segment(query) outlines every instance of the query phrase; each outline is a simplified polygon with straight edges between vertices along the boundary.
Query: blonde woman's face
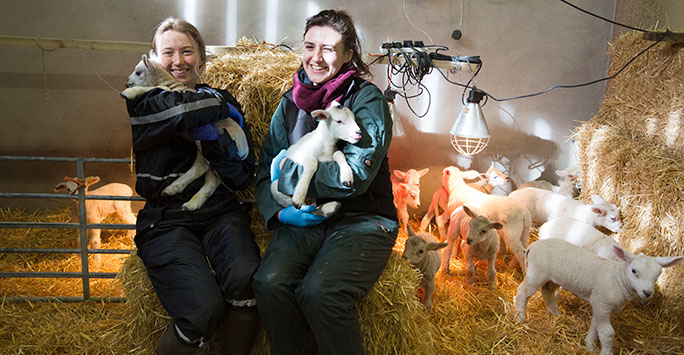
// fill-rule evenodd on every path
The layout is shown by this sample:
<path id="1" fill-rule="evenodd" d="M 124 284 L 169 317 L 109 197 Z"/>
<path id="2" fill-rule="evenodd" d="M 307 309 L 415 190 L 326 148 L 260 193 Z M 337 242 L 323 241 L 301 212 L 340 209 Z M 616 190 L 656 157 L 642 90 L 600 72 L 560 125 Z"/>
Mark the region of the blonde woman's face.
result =
<path id="1" fill-rule="evenodd" d="M 177 81 L 191 88 L 195 88 L 195 86 L 199 81 L 200 70 L 204 64 L 201 59 L 197 43 L 189 36 L 185 33 L 173 30 L 169 30 L 161 34 L 157 40 L 157 54 L 163 67 L 172 74 Z"/>
<path id="2" fill-rule="evenodd" d="M 304 70 L 311 81 L 315 84 L 322 84 L 332 78 L 339 72 L 343 65 L 352 59 L 353 51 L 349 50 L 345 51 L 341 33 L 331 27 L 325 26 L 315 26 L 310 28 L 306 33 L 304 39 L 303 58 L 302 62 Z"/>

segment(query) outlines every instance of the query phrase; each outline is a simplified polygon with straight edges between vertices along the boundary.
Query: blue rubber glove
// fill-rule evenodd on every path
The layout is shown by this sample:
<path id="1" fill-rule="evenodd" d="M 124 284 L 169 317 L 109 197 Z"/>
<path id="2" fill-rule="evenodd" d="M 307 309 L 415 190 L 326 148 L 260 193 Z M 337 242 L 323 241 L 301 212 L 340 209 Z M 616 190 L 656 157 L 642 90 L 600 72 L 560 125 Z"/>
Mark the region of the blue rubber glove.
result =
<path id="1" fill-rule="evenodd" d="M 280 169 L 280 164 L 281 162 L 285 157 L 287 150 L 283 149 L 273 158 L 270 169 L 270 174 L 271 182 L 272 182 L 279 179 Z"/>
<path id="2" fill-rule="evenodd" d="M 212 140 L 217 140 L 219 137 L 219 132 L 217 128 L 213 123 L 203 125 L 189 128 L 188 130 L 192 136 L 196 140 L 203 140 L 207 141 Z"/>
<path id="3" fill-rule="evenodd" d="M 231 104 L 226 102 L 229 108 L 229 117 L 233 118 L 239 125 L 241 128 L 245 128 L 243 126 L 244 119 L 237 108 Z"/>
<path id="4" fill-rule="evenodd" d="M 292 206 L 282 209 L 279 213 L 279 219 L 282 223 L 295 226 L 302 227 L 309 227 L 317 225 L 323 222 L 323 221 L 329 217 L 326 217 L 314 215 L 310 213 L 316 209 L 316 207 L 311 205 L 302 205 L 299 210 Z"/>

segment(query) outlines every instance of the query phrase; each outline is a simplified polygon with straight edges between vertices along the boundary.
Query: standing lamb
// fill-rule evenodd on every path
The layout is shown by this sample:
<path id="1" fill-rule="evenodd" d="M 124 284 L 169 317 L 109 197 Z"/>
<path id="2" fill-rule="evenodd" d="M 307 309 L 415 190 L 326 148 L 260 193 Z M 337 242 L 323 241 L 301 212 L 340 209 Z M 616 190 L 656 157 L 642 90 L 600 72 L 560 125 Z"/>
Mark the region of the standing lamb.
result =
<path id="1" fill-rule="evenodd" d="M 621 228 L 622 224 L 619 217 L 619 208 L 612 204 L 607 202 L 597 195 L 591 195 L 592 205 L 587 205 L 568 196 L 553 192 L 548 190 L 528 187 L 521 190 L 517 190 L 512 192 L 509 197 L 519 202 L 530 211 L 533 223 L 540 225 L 551 219 L 562 216 L 571 217 L 585 222 L 594 226 L 602 226 L 613 232 L 617 232 Z"/>
<path id="2" fill-rule="evenodd" d="M 132 100 L 150 90 L 157 88 L 169 91 L 195 91 L 176 81 L 172 75 L 162 67 L 153 51 L 150 51 L 150 58 L 143 54 L 141 60 L 129 76 L 126 84 L 127 88 L 121 92 L 121 96 L 128 100 Z M 183 209 L 191 211 L 198 210 L 221 184 L 220 178 L 210 169 L 210 166 L 202 154 L 200 142 L 195 141 L 198 149 L 195 161 L 189 170 L 175 180 L 162 191 L 162 195 L 175 195 L 181 192 L 193 181 L 200 177 L 205 176 L 204 184 L 196 194 L 187 202 L 182 205 Z M 214 122 L 219 134 L 228 134 L 235 140 L 239 158 L 243 160 L 249 155 L 249 148 L 245 134 L 239 124 L 232 117 Z"/>
<path id="3" fill-rule="evenodd" d="M 584 345 L 591 351 L 595 351 L 597 336 L 601 343 L 601 355 L 609 355 L 613 353 L 612 345 L 614 336 L 614 330 L 610 322 L 611 313 L 622 310 L 625 303 L 637 295 L 646 300 L 654 294 L 654 287 L 663 267 L 670 267 L 680 263 L 684 257 L 652 257 L 641 254 L 633 255 L 617 245 L 613 245 L 613 252 L 620 261 L 604 259 L 585 249 L 560 239 L 552 238 L 533 242 L 527 250 L 527 273 L 524 280 L 519 286 L 514 300 L 516 309 L 516 319 L 520 322 L 526 321 L 526 307 L 528 299 L 541 287 L 547 310 L 553 314 L 560 314 L 557 303 L 555 292 L 559 286 L 588 301 L 592 308 L 592 319 L 589 331 L 584 340 Z"/>
<path id="4" fill-rule="evenodd" d="M 409 216 L 407 206 L 417 209 L 420 207 L 420 178 L 429 172 L 429 167 L 418 171 L 414 169 L 410 169 L 405 172 L 398 170 L 393 171 L 394 175 L 401 180 L 399 181 L 391 180 L 395 205 L 400 224 L 400 229 L 406 234 L 409 221 Z"/>
<path id="5" fill-rule="evenodd" d="M 425 297 L 423 302 L 428 312 L 431 308 L 435 285 L 435 275 L 440 267 L 441 261 L 441 257 L 438 250 L 447 246 L 447 243 L 439 243 L 431 234 L 424 232 L 419 232 L 417 236 L 409 226 L 408 231 L 409 238 L 406 240 L 405 249 L 402 258 L 407 260 L 411 264 L 418 268 L 422 277 L 421 279 L 420 286 L 425 288 Z"/>
<path id="6" fill-rule="evenodd" d="M 465 205 L 463 205 L 454 210 L 451 216 L 447 238 L 448 246 L 443 257 L 441 270 L 446 274 L 449 274 L 450 260 L 454 249 L 453 255 L 458 255 L 459 248 L 462 244 L 466 261 L 466 277 L 468 284 L 472 284 L 475 267 L 474 262 L 474 258 L 481 260 L 487 260 L 488 266 L 487 277 L 490 289 L 496 288 L 496 270 L 495 266 L 497 255 L 499 248 L 499 241 L 496 230 L 500 230 L 503 226 L 497 222 L 491 222 L 486 216 L 477 214 Z"/>
<path id="7" fill-rule="evenodd" d="M 127 200 L 85 200 L 86 223 L 93 224 L 99 223 L 111 214 L 115 214 L 126 224 L 136 224 L 136 218 L 131 209 L 131 201 Z M 110 183 L 91 191 L 87 190 L 90 186 L 100 181 L 99 177 L 96 176 L 85 179 L 80 179 L 65 177 L 65 181 L 56 185 L 54 191 L 66 190 L 71 195 L 75 195 L 80 187 L 84 187 L 84 192 L 88 195 L 111 196 L 118 196 L 129 197 L 133 196 L 133 190 L 128 185 L 121 183 Z M 88 229 L 88 247 L 94 249 L 101 248 L 100 229 Z M 75 205 L 72 208 L 72 221 L 78 220 L 78 201 L 74 200 Z M 135 230 L 127 230 L 127 234 L 132 237 L 135 233 Z M 77 238 L 77 244 L 80 248 L 80 235 Z M 95 259 L 99 262 L 100 254 L 96 254 Z"/>
<path id="8" fill-rule="evenodd" d="M 311 113 L 313 117 L 319 121 L 317 128 L 303 136 L 294 144 L 288 148 L 285 157 L 299 164 L 303 169 L 291 197 L 278 191 L 278 178 L 271 183 L 271 193 L 281 206 L 286 207 L 293 205 L 298 208 L 305 204 L 306 196 L 311 180 L 318 167 L 318 163 L 334 161 L 338 164 L 340 172 L 340 180 L 344 186 L 351 187 L 354 181 L 352 169 L 349 165 L 343 152 L 337 149 L 337 142 L 341 140 L 353 144 L 357 143 L 362 138 L 360 129 L 351 110 L 333 101 L 327 110 L 316 110 Z M 335 213 L 340 206 L 340 202 L 330 202 L 317 209 L 318 213 L 325 216 Z M 273 159 L 272 164 L 279 164 L 285 161 Z"/>
<path id="9" fill-rule="evenodd" d="M 461 205 L 465 204 L 480 211 L 491 220 L 501 223 L 504 227 L 499 230 L 500 241 L 513 253 L 512 264 L 518 262 L 524 276 L 525 272 L 524 259 L 531 226 L 530 212 L 518 202 L 506 196 L 489 195 L 476 190 L 466 185 L 463 179 L 463 172 L 456 167 L 450 166 L 443 169 L 442 184 L 449 191 L 448 208 L 452 210 Z M 500 243 L 500 251 L 506 250 Z"/>

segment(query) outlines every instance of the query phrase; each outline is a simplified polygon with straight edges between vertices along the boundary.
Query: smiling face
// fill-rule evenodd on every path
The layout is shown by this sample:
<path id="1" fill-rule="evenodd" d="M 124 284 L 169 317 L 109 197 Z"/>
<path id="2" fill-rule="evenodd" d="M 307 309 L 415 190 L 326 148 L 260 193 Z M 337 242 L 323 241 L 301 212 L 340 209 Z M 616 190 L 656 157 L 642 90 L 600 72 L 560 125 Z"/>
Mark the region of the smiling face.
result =
<path id="1" fill-rule="evenodd" d="M 157 54 L 160 62 L 165 69 L 170 72 L 177 81 L 191 88 L 195 88 L 195 86 L 199 81 L 199 74 L 204 63 L 201 58 L 197 43 L 185 33 L 173 30 L 168 30 L 160 35 L 157 40 L 156 46 Z"/>
<path id="2" fill-rule="evenodd" d="M 339 72 L 343 65 L 351 60 L 353 52 L 351 49 L 345 50 L 341 34 L 331 27 L 325 26 L 314 26 L 307 31 L 304 37 L 303 62 L 303 67 L 310 80 L 315 84 L 319 85 L 324 83 L 335 76 Z"/>

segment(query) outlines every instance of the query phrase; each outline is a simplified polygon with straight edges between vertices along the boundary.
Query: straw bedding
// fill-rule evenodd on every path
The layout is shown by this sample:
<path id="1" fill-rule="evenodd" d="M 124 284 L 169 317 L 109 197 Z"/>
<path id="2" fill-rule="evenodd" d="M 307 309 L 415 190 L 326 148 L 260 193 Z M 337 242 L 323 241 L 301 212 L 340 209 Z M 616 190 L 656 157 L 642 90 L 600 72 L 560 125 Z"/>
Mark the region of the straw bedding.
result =
<path id="1" fill-rule="evenodd" d="M 416 295 L 419 273 L 400 258 L 406 236 L 401 234 L 384 272 L 376 285 L 358 305 L 366 354 L 589 354 L 580 344 L 591 322 L 591 309 L 588 303 L 563 290 L 559 304 L 562 316 L 547 314 L 540 295 L 531 298 L 528 307 L 529 321 L 521 325 L 513 322 L 513 297 L 522 278 L 520 271 L 508 268 L 503 260 L 497 261 L 497 290 L 486 289 L 485 263 L 477 264 L 474 286 L 466 284 L 462 256 L 451 261 L 454 275 L 437 274 L 433 309 L 427 314 Z M 133 252 L 130 258 L 118 261 L 121 271 L 114 285 L 95 293 L 101 295 L 120 295 L 125 292 L 127 303 L 0 303 L 0 353 L 15 354 L 85 353 L 100 354 L 152 354 L 159 336 L 170 321 L 152 289 L 141 261 Z M 625 135 L 639 141 L 644 134 L 634 132 L 626 134 L 625 124 L 611 123 L 603 109 L 596 118 L 582 125 L 577 131 L 578 143 L 583 149 L 582 170 L 585 174 L 584 194 L 598 192 L 611 201 L 620 203 L 626 224 L 620 238 L 623 243 L 631 231 L 649 227 L 648 241 L 630 243 L 660 254 L 681 251 L 676 238 L 661 240 L 679 228 L 666 223 L 681 215 L 681 191 L 674 191 L 675 182 L 659 175 L 681 178 L 681 168 L 635 164 L 632 159 L 648 154 L 662 164 L 673 161 L 678 148 L 669 146 L 668 154 L 654 150 L 653 145 L 636 149 L 618 147 Z M 207 71 L 207 82 L 231 90 L 241 102 L 254 131 L 258 147 L 263 142 L 270 117 L 299 62 L 297 54 L 261 46 L 251 47 L 247 42 L 243 49 L 213 60 Z M 662 305 L 667 293 L 663 291 L 644 307 L 630 305 L 612 317 L 616 332 L 616 346 L 622 354 L 676 354 L 684 352 L 684 332 L 679 315 L 670 312 Z M 64 247 L 73 241 L 72 235 L 62 236 L 56 230 L 45 234 L 37 230 L 11 230 L 0 234 L 4 245 L 11 247 L 27 247 L 25 240 L 47 247 Z M 0 280 L 2 295 L 71 295 L 76 286 L 63 284 L 58 280 L 39 280 L 32 286 L 12 286 L 18 279 Z M 41 256 L 1 254 L 0 271 L 22 269 L 42 271 L 64 261 L 65 256 L 52 256 L 56 261 L 45 262 Z M 44 211 L 34 214 L 3 210 L 2 220 L 37 220 L 68 221 L 68 211 Z M 673 194 L 672 200 L 680 201 L 679 214 L 669 213 L 652 195 L 660 191 Z M 255 212 L 253 225 L 258 244 L 264 250 L 270 235 Z M 251 354 L 269 354 L 269 344 L 262 330 Z M 103 245 L 123 239 L 122 249 L 132 249 L 132 242 L 116 234 L 103 232 Z M 664 182 L 645 190 L 640 193 L 630 183 Z M 649 172 L 648 177 L 625 174 L 640 168 Z M 612 48 L 626 50 L 629 46 L 622 37 Z M 210 342 L 200 353 L 210 353 L 217 345 Z M 278 67 L 283 71 L 264 82 L 261 75 L 272 75 Z M 418 217 L 411 220 L 412 228 L 418 229 Z M 269 65 L 273 70 L 254 71 Z M 591 133 L 603 138 L 584 138 Z M 601 146 L 611 141 L 611 150 Z M 645 213 L 656 222 L 645 221 Z M 46 235 L 54 235 L 50 241 Z"/>

